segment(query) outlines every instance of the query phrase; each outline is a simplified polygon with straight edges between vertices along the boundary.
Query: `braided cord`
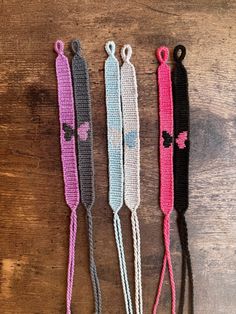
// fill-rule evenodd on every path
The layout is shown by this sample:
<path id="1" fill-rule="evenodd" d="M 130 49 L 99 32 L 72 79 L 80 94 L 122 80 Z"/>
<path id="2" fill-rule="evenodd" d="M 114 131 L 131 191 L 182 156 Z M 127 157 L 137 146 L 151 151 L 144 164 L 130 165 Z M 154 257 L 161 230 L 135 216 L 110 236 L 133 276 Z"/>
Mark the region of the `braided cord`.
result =
<path id="1" fill-rule="evenodd" d="M 102 313 L 102 299 L 100 285 L 96 267 L 94 255 L 93 232 L 93 222 L 92 213 L 90 209 L 89 210 L 88 208 L 87 213 L 88 232 L 89 248 L 90 268 L 91 279 L 92 283 L 95 301 L 95 313 L 98 314 Z"/>
<path id="2" fill-rule="evenodd" d="M 66 202 L 71 210 L 69 256 L 68 264 L 67 287 L 67 301 L 66 306 L 67 314 L 71 314 L 71 306 L 74 271 L 75 249 L 77 226 L 77 218 L 76 211 L 80 200 L 78 176 L 74 134 L 75 124 L 74 103 L 71 76 L 68 60 L 64 55 L 64 45 L 62 41 L 58 40 L 55 44 L 55 50 L 58 55 L 56 59 L 56 71 L 58 90 L 59 117 L 60 119 L 60 132 L 61 154 L 63 172 L 65 195 Z"/>
<path id="3" fill-rule="evenodd" d="M 120 94 L 120 74 L 118 61 L 115 57 L 115 43 L 111 41 L 106 43 L 105 48 L 108 54 L 108 58 L 105 62 L 105 76 L 106 98 L 107 120 L 108 151 L 109 167 L 109 202 L 114 214 L 114 229 L 119 261 L 121 278 L 125 303 L 126 313 L 132 314 L 133 312 L 126 265 L 124 249 L 122 237 L 122 231 L 119 216 L 119 211 L 123 204 L 123 156 L 122 133 L 122 120 Z"/>
<path id="4" fill-rule="evenodd" d="M 114 229 L 116 242 L 119 260 L 120 268 L 121 279 L 123 288 L 124 298 L 125 303 L 126 313 L 129 314 L 133 313 L 131 296 L 129 286 L 127 270 L 125 258 L 124 248 L 123 244 L 122 231 L 120 219 L 117 211 L 114 214 Z"/>
<path id="5" fill-rule="evenodd" d="M 140 149 L 139 128 L 138 97 L 136 75 L 135 69 L 130 60 L 132 53 L 132 49 L 130 45 L 126 45 L 122 48 L 121 55 L 123 60 L 123 64 L 121 68 L 121 94 L 123 118 L 124 142 L 124 178 L 125 198 L 125 202 L 131 213 L 131 219 L 133 239 L 134 255 L 135 283 L 135 296 L 136 314 L 143 314 L 142 286 L 141 271 L 140 233 L 139 224 L 137 213 L 137 209 L 140 203 Z"/>
<path id="6" fill-rule="evenodd" d="M 141 261 L 141 246 L 140 235 L 139 222 L 136 210 L 133 210 L 131 216 L 132 232 L 133 236 L 134 256 L 135 279 L 135 293 L 136 313 L 143 313 L 143 307 L 142 286 L 142 282 Z"/>
<path id="7" fill-rule="evenodd" d="M 94 178 L 94 170 L 92 133 L 91 104 L 89 81 L 89 75 L 86 61 L 81 52 L 80 41 L 75 39 L 71 44 L 72 49 L 74 53 L 74 56 L 72 60 L 72 70 L 74 93 L 76 113 L 77 131 L 77 139 L 78 165 L 80 176 L 81 200 L 87 211 L 87 221 L 88 233 L 89 249 L 90 273 L 93 289 L 95 308 L 95 313 L 100 314 L 102 311 L 102 307 L 101 292 L 95 263 L 94 254 L 93 229 L 92 208 L 94 204 L 95 197 Z"/>
<path id="8" fill-rule="evenodd" d="M 77 217 L 76 210 L 72 210 L 71 212 L 70 223 L 70 235 L 69 254 L 68 268 L 67 281 L 67 314 L 71 314 L 71 305 L 72 297 L 73 285 L 74 271 L 75 251 L 76 236 L 77 230 Z"/>
<path id="9" fill-rule="evenodd" d="M 174 133 L 175 137 L 174 150 L 174 206 L 178 214 L 177 221 L 182 251 L 182 266 L 181 289 L 178 313 L 183 314 L 184 309 L 185 293 L 186 269 L 188 269 L 189 289 L 189 295 L 188 293 L 189 300 L 188 313 L 193 314 L 194 312 L 194 291 L 192 267 L 191 262 L 191 258 L 188 246 L 188 232 L 185 217 L 185 213 L 188 208 L 189 198 L 188 193 L 189 154 L 189 108 L 188 85 L 188 79 L 187 72 L 182 62 L 186 54 L 185 46 L 179 45 L 175 47 L 174 52 L 175 67 L 172 73 L 173 98 L 174 102 Z"/>
<path id="10" fill-rule="evenodd" d="M 172 314 L 175 314 L 175 308 L 176 298 L 175 285 L 170 252 L 170 217 L 173 207 L 173 110 L 172 93 L 170 67 L 166 63 L 168 58 L 169 52 L 168 48 L 164 47 L 160 47 L 157 51 L 157 57 L 160 64 L 158 70 L 159 102 L 160 133 L 160 206 L 164 216 L 163 231 L 165 251 L 164 256 L 162 269 L 156 298 L 153 310 L 153 314 L 157 313 L 157 308 L 159 303 L 166 267 L 168 265 L 170 283 L 172 296 L 171 309 Z"/>

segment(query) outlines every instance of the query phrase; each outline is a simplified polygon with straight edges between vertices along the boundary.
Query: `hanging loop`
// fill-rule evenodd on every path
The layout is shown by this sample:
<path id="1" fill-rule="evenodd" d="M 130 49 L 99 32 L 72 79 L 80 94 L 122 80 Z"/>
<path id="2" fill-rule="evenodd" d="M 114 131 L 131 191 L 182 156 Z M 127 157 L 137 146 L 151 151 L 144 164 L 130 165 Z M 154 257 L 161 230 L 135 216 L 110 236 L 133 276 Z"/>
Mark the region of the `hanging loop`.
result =
<path id="1" fill-rule="evenodd" d="M 156 52 L 156 55 L 158 60 L 161 64 L 166 62 L 168 60 L 169 54 L 169 49 L 167 47 L 163 46 L 159 48 L 158 48 Z"/>
<path id="2" fill-rule="evenodd" d="M 71 43 L 71 47 L 73 52 L 78 55 L 82 54 L 81 53 L 81 45 L 79 40 L 73 40 Z"/>
<path id="3" fill-rule="evenodd" d="M 174 59 L 176 62 L 180 62 L 185 58 L 186 52 L 186 48 L 182 45 L 177 45 L 174 49 L 173 55 Z"/>
<path id="4" fill-rule="evenodd" d="M 132 55 L 132 49 L 130 45 L 129 44 L 125 44 L 127 45 L 124 45 L 121 51 L 121 56 L 124 62 L 129 62 L 130 59 Z"/>
<path id="5" fill-rule="evenodd" d="M 57 40 L 54 46 L 54 48 L 57 53 L 58 54 L 63 55 L 64 53 L 64 44 L 61 40 Z"/>
<path id="6" fill-rule="evenodd" d="M 108 41 L 105 46 L 105 49 L 109 56 L 110 55 L 114 55 L 115 51 L 115 43 L 112 41 Z"/>

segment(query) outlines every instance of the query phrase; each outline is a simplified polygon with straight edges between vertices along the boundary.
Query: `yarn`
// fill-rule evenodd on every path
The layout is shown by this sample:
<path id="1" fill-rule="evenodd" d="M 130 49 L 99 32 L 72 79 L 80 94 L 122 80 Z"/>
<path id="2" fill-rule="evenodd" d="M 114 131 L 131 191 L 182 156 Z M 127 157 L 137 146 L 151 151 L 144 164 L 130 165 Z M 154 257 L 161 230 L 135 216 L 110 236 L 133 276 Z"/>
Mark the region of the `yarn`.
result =
<path id="1" fill-rule="evenodd" d="M 131 212 L 131 218 L 133 239 L 134 253 L 135 283 L 135 296 L 136 314 L 143 314 L 142 284 L 141 273 L 141 252 L 139 223 L 137 213 L 137 209 L 140 203 L 140 150 L 139 127 L 138 98 L 136 75 L 135 69 L 130 60 L 132 53 L 132 49 L 130 45 L 125 45 L 120 52 L 123 60 L 123 64 L 121 67 L 121 94 L 123 118 L 124 144 L 124 179 L 125 203 Z"/>
<path id="2" fill-rule="evenodd" d="M 160 64 L 157 73 L 159 92 L 159 105 L 160 145 L 160 206 L 164 215 L 163 230 L 164 244 L 165 250 L 160 278 L 155 303 L 153 309 L 153 314 L 157 313 L 157 308 L 159 303 L 166 267 L 168 264 L 169 275 L 172 295 L 171 310 L 172 314 L 176 313 L 175 312 L 176 295 L 175 288 L 175 284 L 171 260 L 170 247 L 170 217 L 173 207 L 173 110 L 172 93 L 170 67 L 166 63 L 168 58 L 169 52 L 168 48 L 164 47 L 160 47 L 157 51 L 157 58 Z"/>
<path id="3" fill-rule="evenodd" d="M 182 250 L 182 269 L 181 290 L 178 314 L 182 314 L 184 310 L 185 289 L 186 273 L 186 268 L 188 269 L 189 289 L 189 300 L 188 313 L 193 314 L 194 312 L 194 291 L 191 259 L 188 244 L 188 232 L 185 217 L 185 213 L 188 207 L 189 200 L 188 197 L 188 184 L 189 162 L 189 108 L 188 85 L 188 79 L 187 72 L 182 62 L 184 60 L 186 53 L 186 47 L 179 45 L 174 48 L 174 56 L 175 66 L 172 75 L 173 96 L 174 104 L 174 133 L 175 137 L 174 152 L 174 206 L 178 214 L 177 218 L 177 222 L 179 233 Z"/>
<path id="4" fill-rule="evenodd" d="M 74 56 L 72 60 L 72 71 L 74 94 L 76 113 L 77 133 L 78 137 L 77 144 L 78 166 L 80 177 L 80 182 L 81 200 L 86 209 L 87 213 L 88 236 L 89 244 L 90 274 L 93 288 L 95 307 L 95 313 L 100 314 L 102 311 L 102 307 L 101 292 L 94 257 L 93 230 L 92 208 L 94 204 L 95 197 L 94 178 L 93 142 L 92 129 L 92 122 L 91 103 L 89 81 L 89 75 L 86 61 L 82 54 L 79 40 L 75 40 L 70 44 L 74 53 Z"/>
<path id="5" fill-rule="evenodd" d="M 123 204 L 123 154 L 122 131 L 122 119 L 120 95 L 120 78 L 119 63 L 115 56 L 115 44 L 112 40 L 106 43 L 105 47 L 108 57 L 105 63 L 105 78 L 106 98 L 107 120 L 108 153 L 109 165 L 109 204 L 113 211 L 114 217 L 113 222 L 116 242 L 119 260 L 121 278 L 125 303 L 126 313 L 131 314 L 133 313 L 132 304 L 130 293 L 125 257 L 122 235 L 121 225 L 119 216 L 119 212 Z"/>
<path id="6" fill-rule="evenodd" d="M 56 71 L 58 91 L 59 116 L 60 120 L 60 132 L 61 156 L 63 171 L 65 198 L 67 204 L 71 210 L 70 225 L 70 236 L 68 268 L 67 283 L 67 287 L 66 308 L 67 314 L 71 314 L 71 305 L 73 284 L 74 272 L 75 248 L 77 225 L 77 216 L 76 211 L 80 200 L 76 153 L 74 132 L 75 128 L 75 124 L 74 103 L 72 86 L 71 75 L 68 59 L 64 55 L 64 45 L 62 41 L 58 40 L 55 44 L 55 50 L 58 55 L 56 59 Z"/>

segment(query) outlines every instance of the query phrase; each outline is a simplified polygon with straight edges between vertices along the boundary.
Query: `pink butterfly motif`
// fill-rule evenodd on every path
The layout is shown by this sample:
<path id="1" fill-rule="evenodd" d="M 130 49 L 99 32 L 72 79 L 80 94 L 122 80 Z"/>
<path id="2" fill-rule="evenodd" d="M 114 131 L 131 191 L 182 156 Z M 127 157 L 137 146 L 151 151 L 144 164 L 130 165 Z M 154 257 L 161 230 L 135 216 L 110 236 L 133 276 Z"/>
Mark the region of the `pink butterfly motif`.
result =
<path id="1" fill-rule="evenodd" d="M 82 123 L 79 127 L 77 131 L 78 131 L 78 135 L 80 140 L 82 141 L 86 141 L 88 137 L 88 132 L 90 129 L 90 127 L 89 122 L 86 122 Z"/>
<path id="2" fill-rule="evenodd" d="M 184 149 L 186 146 L 185 142 L 187 139 L 188 134 L 187 131 L 184 131 L 178 134 L 178 138 L 176 140 L 177 146 L 178 144 L 179 149 Z"/>

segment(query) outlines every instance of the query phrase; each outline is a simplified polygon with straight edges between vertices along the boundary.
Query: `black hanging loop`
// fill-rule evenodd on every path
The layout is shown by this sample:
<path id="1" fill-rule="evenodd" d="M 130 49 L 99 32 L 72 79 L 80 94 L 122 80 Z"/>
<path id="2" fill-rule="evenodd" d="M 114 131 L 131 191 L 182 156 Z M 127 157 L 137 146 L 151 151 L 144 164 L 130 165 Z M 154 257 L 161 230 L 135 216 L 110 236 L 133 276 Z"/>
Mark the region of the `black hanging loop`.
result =
<path id="1" fill-rule="evenodd" d="M 182 45 L 177 45 L 174 49 L 173 55 L 175 63 L 176 62 L 182 62 L 186 55 L 186 48 Z"/>

